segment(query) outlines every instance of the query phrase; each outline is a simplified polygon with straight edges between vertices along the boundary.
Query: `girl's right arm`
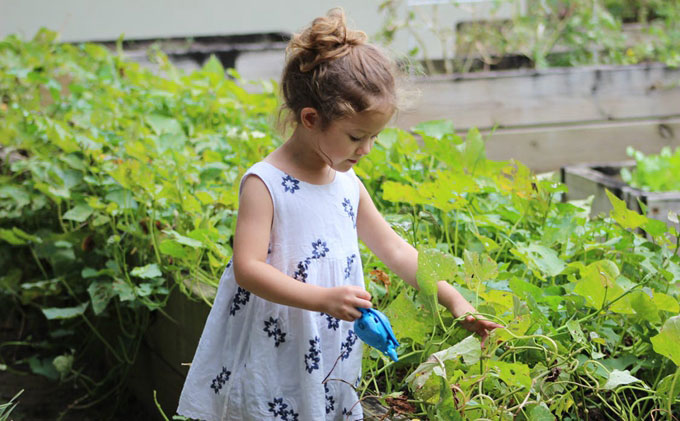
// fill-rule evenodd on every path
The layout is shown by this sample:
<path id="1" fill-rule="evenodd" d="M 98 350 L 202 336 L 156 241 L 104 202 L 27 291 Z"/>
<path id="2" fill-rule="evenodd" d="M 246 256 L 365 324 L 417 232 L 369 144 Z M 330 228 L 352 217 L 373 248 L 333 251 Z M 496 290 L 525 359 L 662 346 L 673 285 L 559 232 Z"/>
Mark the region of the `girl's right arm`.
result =
<path id="1" fill-rule="evenodd" d="M 325 313 L 343 320 L 352 321 L 362 316 L 356 307 L 371 308 L 370 294 L 361 288 L 354 286 L 346 286 L 327 288 L 301 282 L 283 273 L 266 262 L 273 218 L 273 203 L 267 187 L 258 176 L 249 176 L 244 181 L 240 192 L 238 216 L 234 238 L 233 261 L 236 281 L 241 287 L 267 300 L 281 304 Z"/>

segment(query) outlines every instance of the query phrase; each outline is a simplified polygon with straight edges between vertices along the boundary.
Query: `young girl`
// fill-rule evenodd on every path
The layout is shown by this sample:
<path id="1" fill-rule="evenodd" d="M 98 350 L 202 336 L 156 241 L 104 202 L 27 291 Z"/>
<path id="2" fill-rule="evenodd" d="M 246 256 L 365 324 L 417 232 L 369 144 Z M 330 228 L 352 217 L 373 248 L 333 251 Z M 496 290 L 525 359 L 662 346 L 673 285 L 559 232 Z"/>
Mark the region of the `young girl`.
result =
<path id="1" fill-rule="evenodd" d="M 371 296 L 364 288 L 358 237 L 403 280 L 416 287 L 417 251 L 396 234 L 378 212 L 367 191 L 351 168 L 370 151 L 376 137 L 394 114 L 397 103 L 393 63 L 375 47 L 366 43 L 365 33 L 346 29 L 343 11 L 334 8 L 326 17 L 318 18 L 289 44 L 281 85 L 284 104 L 296 128 L 286 143 L 248 170 L 241 181 L 239 210 L 234 242 L 233 260 L 227 265 L 180 398 L 178 413 L 188 417 L 207 420 L 356 420 L 364 418 L 354 388 L 360 381 L 362 345 L 352 329 L 354 320 L 362 316 L 358 308 L 371 308 Z M 476 311 L 453 287 L 442 280 L 439 285 L 438 300 L 456 317 Z M 462 325 L 485 338 L 498 324 L 468 316 Z M 331 381 L 323 382 L 332 369 Z"/>

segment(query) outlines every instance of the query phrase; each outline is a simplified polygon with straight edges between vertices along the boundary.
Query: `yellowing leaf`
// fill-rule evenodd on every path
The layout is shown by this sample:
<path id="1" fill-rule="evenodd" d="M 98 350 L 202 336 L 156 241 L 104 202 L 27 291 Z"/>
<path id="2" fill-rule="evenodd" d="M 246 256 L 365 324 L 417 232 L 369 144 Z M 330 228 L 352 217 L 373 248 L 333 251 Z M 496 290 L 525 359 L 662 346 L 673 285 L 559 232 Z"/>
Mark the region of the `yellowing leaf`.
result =
<path id="1" fill-rule="evenodd" d="M 605 191 L 613 207 L 612 211 L 610 213 L 611 217 L 624 228 L 635 229 L 645 224 L 648 218 L 638 213 L 627 208 L 626 203 L 622 200 L 618 198 L 608 190 Z"/>

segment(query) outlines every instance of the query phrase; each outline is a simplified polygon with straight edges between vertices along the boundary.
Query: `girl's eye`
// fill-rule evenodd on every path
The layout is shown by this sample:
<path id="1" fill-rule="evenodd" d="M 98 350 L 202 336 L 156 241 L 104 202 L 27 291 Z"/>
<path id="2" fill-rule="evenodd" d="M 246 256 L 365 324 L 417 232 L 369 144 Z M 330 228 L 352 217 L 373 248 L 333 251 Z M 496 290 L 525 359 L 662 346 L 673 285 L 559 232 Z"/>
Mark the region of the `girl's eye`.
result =
<path id="1" fill-rule="evenodd" d="M 352 141 L 357 142 L 361 140 L 363 138 L 357 137 L 356 137 L 349 135 L 351 136 L 349 136 Z"/>

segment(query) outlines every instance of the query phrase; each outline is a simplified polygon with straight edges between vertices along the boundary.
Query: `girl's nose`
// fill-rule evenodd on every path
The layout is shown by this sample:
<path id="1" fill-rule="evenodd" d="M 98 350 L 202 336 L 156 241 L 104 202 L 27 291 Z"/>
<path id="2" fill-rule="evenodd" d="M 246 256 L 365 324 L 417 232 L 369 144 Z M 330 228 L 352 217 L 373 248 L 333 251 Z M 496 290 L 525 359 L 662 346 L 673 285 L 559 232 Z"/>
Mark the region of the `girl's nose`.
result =
<path id="1" fill-rule="evenodd" d="M 357 149 L 357 154 L 363 156 L 363 155 L 367 155 L 371 150 L 374 142 L 374 138 L 370 138 L 364 142 L 362 142 L 361 146 Z"/>

